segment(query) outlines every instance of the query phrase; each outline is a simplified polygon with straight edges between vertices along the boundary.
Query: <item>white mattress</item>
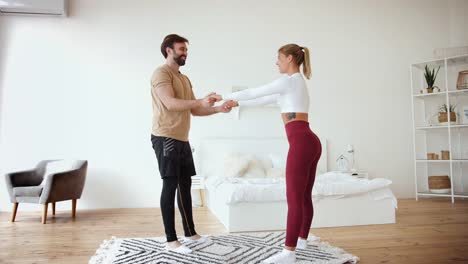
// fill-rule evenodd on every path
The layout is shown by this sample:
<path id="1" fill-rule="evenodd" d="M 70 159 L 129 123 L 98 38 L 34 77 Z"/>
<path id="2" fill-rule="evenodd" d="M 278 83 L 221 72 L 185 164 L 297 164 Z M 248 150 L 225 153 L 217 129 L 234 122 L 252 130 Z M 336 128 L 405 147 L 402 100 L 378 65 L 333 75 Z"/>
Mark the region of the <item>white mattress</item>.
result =
<path id="1" fill-rule="evenodd" d="M 286 187 L 284 178 L 249 178 L 251 179 L 237 178 L 210 177 L 206 180 L 205 184 L 210 193 L 218 199 L 222 199 L 225 204 L 233 204 L 247 202 L 255 202 L 260 203 L 286 201 Z M 321 175 L 317 175 L 312 194 L 315 204 L 324 198 L 338 199 L 352 196 L 363 195 L 372 200 L 392 199 L 396 209 L 397 205 L 397 201 L 389 187 L 393 183 L 389 180 L 380 178 L 370 180 L 364 179 L 360 179 L 341 173 L 330 172 Z"/>

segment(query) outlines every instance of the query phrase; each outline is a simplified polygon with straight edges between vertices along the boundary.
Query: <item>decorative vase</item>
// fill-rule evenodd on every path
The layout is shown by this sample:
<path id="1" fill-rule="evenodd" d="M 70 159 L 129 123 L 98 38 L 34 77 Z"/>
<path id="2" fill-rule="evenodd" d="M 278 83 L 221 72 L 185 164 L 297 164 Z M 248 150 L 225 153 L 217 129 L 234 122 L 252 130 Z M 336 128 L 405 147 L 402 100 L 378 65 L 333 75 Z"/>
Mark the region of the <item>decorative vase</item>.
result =
<path id="1" fill-rule="evenodd" d="M 427 160 L 434 160 L 435 158 L 434 159 L 435 153 L 427 153 Z"/>
<path id="2" fill-rule="evenodd" d="M 442 150 L 441 153 L 442 160 L 449 160 L 450 158 L 450 151 L 446 150 Z"/>

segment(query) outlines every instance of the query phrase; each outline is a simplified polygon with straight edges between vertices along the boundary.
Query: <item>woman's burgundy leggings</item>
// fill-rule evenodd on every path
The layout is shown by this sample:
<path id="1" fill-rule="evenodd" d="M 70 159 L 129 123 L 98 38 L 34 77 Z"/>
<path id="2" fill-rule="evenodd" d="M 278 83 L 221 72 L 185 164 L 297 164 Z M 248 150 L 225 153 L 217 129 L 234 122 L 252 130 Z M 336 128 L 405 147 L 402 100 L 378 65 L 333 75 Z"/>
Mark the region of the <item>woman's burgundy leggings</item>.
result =
<path id="1" fill-rule="evenodd" d="M 317 164 L 320 158 L 322 150 L 320 140 L 311 130 L 307 121 L 293 121 L 286 124 L 286 132 L 290 147 L 288 153 L 286 169 L 286 192 L 288 208 L 286 238 L 285 246 L 291 247 L 295 247 L 299 236 L 307 240 L 313 216 L 312 191 L 315 179 Z"/>

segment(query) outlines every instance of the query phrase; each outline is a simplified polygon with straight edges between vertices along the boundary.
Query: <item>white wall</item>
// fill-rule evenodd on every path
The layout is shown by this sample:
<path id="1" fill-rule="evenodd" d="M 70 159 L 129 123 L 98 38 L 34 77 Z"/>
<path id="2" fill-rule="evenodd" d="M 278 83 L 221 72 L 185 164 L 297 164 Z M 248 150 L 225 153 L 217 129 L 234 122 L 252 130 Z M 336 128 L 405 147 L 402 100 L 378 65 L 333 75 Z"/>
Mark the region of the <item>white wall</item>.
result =
<path id="1" fill-rule="evenodd" d="M 412 129 L 409 89 L 409 63 L 430 58 L 434 48 L 467 41 L 454 35 L 466 29 L 455 28 L 450 20 L 451 4 L 466 6 L 467 2 L 448 2 L 436 0 L 358 1 L 291 1 L 289 5 L 282 1 L 170 1 L 110 1 L 71 1 L 71 16 L 65 19 L 42 17 L 0 17 L 0 35 L 5 32 L 0 44 L 0 57 L 2 93 L 0 155 L 1 172 L 32 166 L 39 159 L 76 157 L 89 160 L 89 171 L 85 190 L 78 208 L 129 207 L 158 207 L 161 184 L 154 155 L 150 143 L 151 111 L 149 79 L 153 69 L 164 62 L 158 48 L 162 39 L 168 33 L 178 33 L 190 39 L 188 64 L 181 70 L 191 78 L 197 95 L 201 96 L 211 91 L 226 92 L 233 85 L 255 86 L 278 77 L 275 61 L 277 48 L 285 43 L 296 42 L 311 49 L 314 78 L 308 82 L 311 93 L 310 123 L 313 129 L 320 135 L 329 139 L 329 167 L 335 168 L 334 161 L 347 144 L 355 144 L 358 166 L 369 171 L 371 176 L 393 179 L 392 189 L 398 197 L 413 197 Z M 201 137 L 220 136 L 284 136 L 284 130 L 277 109 L 257 109 L 243 112 L 241 120 L 235 120 L 232 115 L 192 119 L 191 141 L 195 146 Z M 7 194 L 2 182 L 0 190 L 0 210 L 11 210 Z"/>
<path id="2" fill-rule="evenodd" d="M 468 42 L 468 1 L 464 0 L 449 0 L 449 17 L 450 25 L 449 23 L 450 33 L 450 41 L 449 45 L 452 47 L 456 47 L 465 46 Z"/>
<path id="3" fill-rule="evenodd" d="M 0 67 L 0 145 L 1 143 L 2 138 L 1 134 L 2 130 L 1 128 L 3 123 L 2 120 L 2 116 L 3 110 L 2 112 L 3 106 L 3 81 L 2 83 L 4 73 L 5 65 L 5 61 L 4 57 L 6 53 L 7 49 L 6 43 L 5 38 L 6 40 L 6 32 L 7 29 L 4 22 L 3 24 L 0 16 Z"/>

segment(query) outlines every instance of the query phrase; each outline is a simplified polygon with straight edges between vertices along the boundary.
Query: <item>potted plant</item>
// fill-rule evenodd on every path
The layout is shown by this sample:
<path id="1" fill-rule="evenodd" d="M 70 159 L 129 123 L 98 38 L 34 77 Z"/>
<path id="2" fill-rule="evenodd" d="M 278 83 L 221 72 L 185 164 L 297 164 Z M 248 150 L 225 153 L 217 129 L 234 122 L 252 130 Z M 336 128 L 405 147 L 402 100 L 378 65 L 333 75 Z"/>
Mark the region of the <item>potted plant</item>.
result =
<path id="1" fill-rule="evenodd" d="M 448 122 L 448 115 L 450 112 L 450 122 L 452 123 L 456 123 L 456 117 L 455 108 L 456 106 L 451 104 L 450 103 L 448 107 L 446 106 L 448 105 L 444 104 L 440 107 L 438 115 L 438 119 L 440 123 L 444 123 Z"/>
<path id="2" fill-rule="evenodd" d="M 440 69 L 440 65 L 437 69 L 437 71 L 435 71 L 435 69 L 430 70 L 428 66 L 429 65 L 425 65 L 425 69 L 424 76 L 428 87 L 426 88 L 429 94 L 433 92 L 434 88 L 439 89 L 437 86 L 434 86 L 435 81 L 437 77 L 437 75 Z"/>

